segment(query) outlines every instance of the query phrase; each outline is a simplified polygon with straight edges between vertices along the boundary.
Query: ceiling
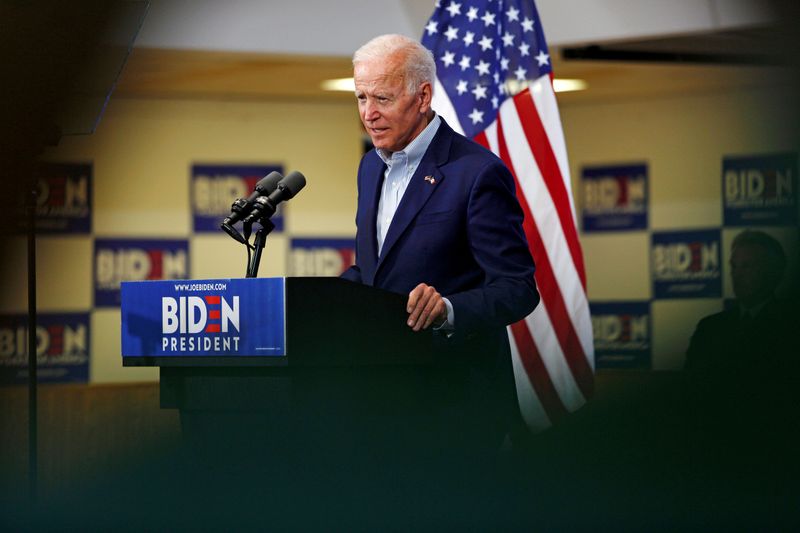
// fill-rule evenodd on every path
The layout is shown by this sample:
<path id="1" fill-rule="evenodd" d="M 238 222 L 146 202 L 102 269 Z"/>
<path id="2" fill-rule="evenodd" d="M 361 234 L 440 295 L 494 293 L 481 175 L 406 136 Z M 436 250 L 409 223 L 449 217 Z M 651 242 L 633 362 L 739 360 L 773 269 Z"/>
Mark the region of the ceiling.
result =
<path id="1" fill-rule="evenodd" d="M 737 58 L 770 53 L 763 27 L 747 30 L 730 31 L 643 41 L 603 44 L 604 49 L 663 53 L 664 60 L 632 61 L 562 59 L 560 50 L 551 50 L 556 77 L 579 78 L 588 82 L 588 91 L 559 93 L 559 101 L 564 105 L 718 92 L 755 86 L 790 83 L 790 72 L 779 67 L 736 63 Z M 320 86 L 323 80 L 351 76 L 351 58 L 279 55 L 235 52 L 134 48 L 120 77 L 114 94 L 119 98 L 151 98 L 241 100 L 307 99 L 331 101 L 350 101 L 352 94 L 323 91 Z M 703 62 L 685 61 L 687 53 Z"/>

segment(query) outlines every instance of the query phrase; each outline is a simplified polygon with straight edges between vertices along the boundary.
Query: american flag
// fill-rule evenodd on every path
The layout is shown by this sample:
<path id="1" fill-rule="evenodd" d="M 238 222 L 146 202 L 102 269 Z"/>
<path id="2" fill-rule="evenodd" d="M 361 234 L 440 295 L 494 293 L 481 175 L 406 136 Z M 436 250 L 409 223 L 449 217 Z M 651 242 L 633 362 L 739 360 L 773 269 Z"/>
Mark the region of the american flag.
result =
<path id="1" fill-rule="evenodd" d="M 534 430 L 544 430 L 560 417 L 579 408 L 594 392 L 594 351 L 583 258 L 578 238 L 567 156 L 552 80 L 551 61 L 534 0 L 439 0 L 425 28 L 422 43 L 432 51 L 437 65 L 437 78 L 434 90 L 433 107 L 453 128 L 490 149 L 504 161 L 515 177 L 518 198 L 525 214 L 524 228 L 537 269 L 535 276 L 542 300 L 532 314 L 508 328 L 521 411 L 529 427 Z"/>

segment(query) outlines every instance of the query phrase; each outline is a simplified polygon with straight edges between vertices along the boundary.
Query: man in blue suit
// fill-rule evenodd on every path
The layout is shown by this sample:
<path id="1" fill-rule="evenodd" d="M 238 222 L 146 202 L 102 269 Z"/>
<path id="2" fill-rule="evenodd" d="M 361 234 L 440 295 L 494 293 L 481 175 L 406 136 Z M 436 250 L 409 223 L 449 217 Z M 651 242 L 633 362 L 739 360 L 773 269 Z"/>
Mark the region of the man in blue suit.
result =
<path id="1" fill-rule="evenodd" d="M 399 35 L 384 35 L 371 40 L 354 54 L 354 77 L 360 118 L 375 148 L 363 157 L 358 172 L 356 264 L 342 275 L 346 279 L 408 295 L 408 326 L 415 331 L 431 329 L 466 359 L 478 385 L 472 391 L 482 424 L 492 426 L 488 433 L 503 434 L 519 419 L 511 358 L 505 326 L 526 317 L 540 301 L 534 279 L 534 265 L 522 227 L 523 214 L 516 197 L 513 177 L 499 158 L 477 144 L 455 132 L 430 108 L 436 67 L 431 53 L 417 42 Z"/>

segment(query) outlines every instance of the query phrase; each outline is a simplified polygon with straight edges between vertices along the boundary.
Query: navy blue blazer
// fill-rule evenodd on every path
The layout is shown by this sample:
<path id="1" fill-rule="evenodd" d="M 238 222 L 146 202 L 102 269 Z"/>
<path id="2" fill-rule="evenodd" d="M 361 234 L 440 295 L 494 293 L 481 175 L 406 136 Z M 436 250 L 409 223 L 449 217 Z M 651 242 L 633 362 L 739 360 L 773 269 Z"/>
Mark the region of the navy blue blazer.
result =
<path id="1" fill-rule="evenodd" d="M 540 300 L 534 279 L 534 265 L 522 227 L 523 213 L 516 196 L 513 177 L 499 158 L 478 144 L 455 132 L 443 121 L 408 186 L 389 228 L 379 257 L 377 253 L 376 216 L 386 166 L 373 149 L 363 157 L 358 172 L 358 196 L 356 250 L 356 264 L 341 276 L 347 279 L 406 295 L 421 282 L 431 285 L 451 302 L 454 310 L 456 335 L 467 336 L 488 328 L 497 330 L 528 315 Z"/>
<path id="2" fill-rule="evenodd" d="M 376 217 L 386 166 L 374 150 L 363 156 L 358 173 L 358 196 L 356 250 L 356 264 L 341 275 L 346 279 L 406 295 L 421 282 L 433 286 L 453 304 L 456 332 L 450 336 L 436 335 L 444 361 L 460 361 L 466 364 L 468 394 L 470 399 L 468 415 L 447 417 L 449 421 L 462 420 L 465 425 L 452 433 L 466 435 L 462 440 L 480 448 L 495 449 L 506 435 L 520 432 L 523 424 L 519 411 L 506 326 L 527 316 L 540 301 L 534 278 L 534 265 L 522 227 L 523 213 L 516 196 L 513 177 L 499 158 L 476 143 L 453 131 L 443 120 L 420 164 L 411 179 L 388 230 L 380 256 L 377 252 Z"/>

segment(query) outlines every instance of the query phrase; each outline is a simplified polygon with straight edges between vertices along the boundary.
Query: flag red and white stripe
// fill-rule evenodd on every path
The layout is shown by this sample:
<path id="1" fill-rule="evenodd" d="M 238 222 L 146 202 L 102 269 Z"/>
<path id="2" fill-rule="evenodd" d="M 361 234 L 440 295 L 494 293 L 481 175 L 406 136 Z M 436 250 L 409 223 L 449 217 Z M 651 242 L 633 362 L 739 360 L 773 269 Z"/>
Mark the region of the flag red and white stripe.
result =
<path id="1" fill-rule="evenodd" d="M 423 41 L 434 52 L 438 72 L 433 107 L 452 127 L 490 149 L 502 159 L 514 175 L 518 198 L 525 214 L 524 228 L 536 266 L 536 279 L 542 300 L 532 314 L 508 328 L 521 411 L 531 430 L 544 430 L 560 417 L 579 408 L 592 396 L 594 383 L 594 355 L 592 329 L 586 290 L 586 276 L 578 235 L 567 155 L 545 42 L 533 0 L 464 2 L 441 2 L 428 24 Z M 488 68 L 495 81 L 494 88 L 489 77 L 468 79 L 472 61 L 492 63 Z M 480 37 L 485 39 L 484 55 L 470 55 L 471 47 Z M 489 90 L 468 90 L 482 84 Z M 455 90 L 460 82 L 467 91 Z M 496 98 L 481 97 L 486 91 Z M 515 83 L 522 91 L 514 94 Z M 470 91 L 475 99 L 465 98 Z"/>

